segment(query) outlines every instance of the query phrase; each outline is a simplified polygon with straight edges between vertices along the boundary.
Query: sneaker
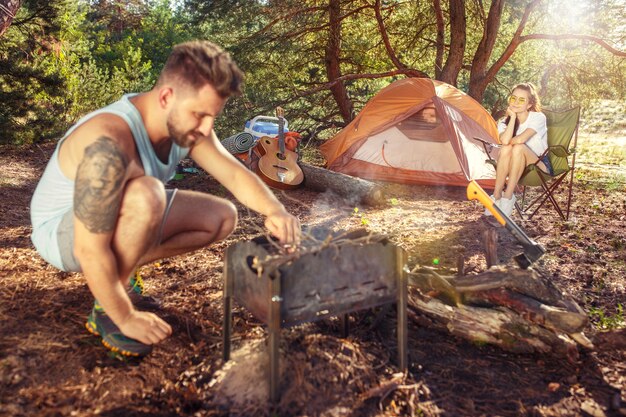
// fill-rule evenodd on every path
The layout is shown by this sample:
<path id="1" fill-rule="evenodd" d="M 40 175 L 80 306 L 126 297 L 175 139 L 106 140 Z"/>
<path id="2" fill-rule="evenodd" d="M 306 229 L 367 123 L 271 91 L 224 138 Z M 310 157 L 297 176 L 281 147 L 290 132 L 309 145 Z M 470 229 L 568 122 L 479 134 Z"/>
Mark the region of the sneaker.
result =
<path id="1" fill-rule="evenodd" d="M 144 294 L 144 285 L 142 277 L 137 269 L 130 279 L 130 288 L 127 292 L 132 303 L 137 309 L 147 311 L 158 311 L 162 309 L 162 301 L 155 297 Z"/>
<path id="2" fill-rule="evenodd" d="M 515 206 L 516 200 L 516 199 L 515 195 L 513 195 L 510 200 L 504 197 L 501 198 L 499 206 L 503 213 L 508 217 L 510 217 L 512 213 Z"/>
<path id="3" fill-rule="evenodd" d="M 487 208 L 485 208 L 484 212 L 484 216 L 493 216 L 493 215 L 489 209 Z M 496 201 L 493 195 L 491 195 L 490 198 L 494 203 L 498 204 L 499 200 Z"/>
<path id="4" fill-rule="evenodd" d="M 86 325 L 87 330 L 94 335 L 102 337 L 102 344 L 110 350 L 121 355 L 131 357 L 143 357 L 149 354 L 152 350 L 152 346 L 144 344 L 136 340 L 124 336 L 119 329 L 96 302 L 87 320 Z"/>

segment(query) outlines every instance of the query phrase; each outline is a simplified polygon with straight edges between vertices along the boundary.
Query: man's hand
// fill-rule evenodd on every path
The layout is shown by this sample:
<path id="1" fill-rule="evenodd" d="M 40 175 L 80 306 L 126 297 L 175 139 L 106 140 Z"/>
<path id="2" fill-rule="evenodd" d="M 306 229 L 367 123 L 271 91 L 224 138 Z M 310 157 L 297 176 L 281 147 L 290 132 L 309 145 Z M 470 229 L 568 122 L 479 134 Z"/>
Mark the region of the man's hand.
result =
<path id="1" fill-rule="evenodd" d="M 280 211 L 269 214 L 266 218 L 265 225 L 267 228 L 275 237 L 279 239 L 280 243 L 284 245 L 288 244 L 293 245 L 297 245 L 300 243 L 301 233 L 301 228 L 299 220 L 294 216 L 289 213 L 283 209 Z"/>
<path id="2" fill-rule="evenodd" d="M 134 310 L 119 326 L 120 329 L 125 336 L 136 340 L 142 343 L 150 345 L 159 343 L 171 335 L 172 329 L 170 325 L 153 313 Z"/>

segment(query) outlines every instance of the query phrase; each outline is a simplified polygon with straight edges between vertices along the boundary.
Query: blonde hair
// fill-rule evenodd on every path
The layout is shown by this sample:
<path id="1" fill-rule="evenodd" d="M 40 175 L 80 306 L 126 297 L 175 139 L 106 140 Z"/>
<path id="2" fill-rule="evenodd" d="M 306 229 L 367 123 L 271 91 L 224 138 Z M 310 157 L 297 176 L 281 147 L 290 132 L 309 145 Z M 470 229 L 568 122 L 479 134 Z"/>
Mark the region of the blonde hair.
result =
<path id="1" fill-rule="evenodd" d="M 226 98 L 232 95 L 241 94 L 241 85 L 243 81 L 243 74 L 229 54 L 216 45 L 208 41 L 195 40 L 175 45 L 169 56 L 156 84 L 158 86 L 171 82 L 194 89 L 199 89 L 206 83 L 211 84 L 222 98 Z"/>
<path id="2" fill-rule="evenodd" d="M 530 99 L 529 100 L 530 106 L 529 110 L 536 112 L 541 112 L 542 107 L 536 86 L 533 83 L 528 82 L 522 83 L 516 85 L 511 91 L 515 91 L 515 89 L 520 89 L 526 91 L 529 95 Z"/>

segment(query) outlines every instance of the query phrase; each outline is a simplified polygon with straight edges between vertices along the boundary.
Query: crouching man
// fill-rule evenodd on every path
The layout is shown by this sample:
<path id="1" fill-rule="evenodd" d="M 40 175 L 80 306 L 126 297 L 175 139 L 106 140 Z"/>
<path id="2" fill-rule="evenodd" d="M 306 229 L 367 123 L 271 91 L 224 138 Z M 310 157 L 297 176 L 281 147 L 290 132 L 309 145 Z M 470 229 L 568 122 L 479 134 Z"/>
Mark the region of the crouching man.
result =
<path id="1" fill-rule="evenodd" d="M 145 93 L 124 95 L 119 101 L 85 116 L 60 139 L 31 200 L 32 240 L 40 255 L 51 264 L 66 272 L 82 272 L 96 301 L 86 324 L 88 330 L 101 337 L 105 346 L 124 355 L 143 356 L 172 333 L 170 325 L 153 313 L 139 310 L 132 302 L 142 298 L 129 296 L 130 277 L 138 266 L 160 259 L 196 250 L 227 237 L 236 228 L 237 214 L 235 206 L 227 200 L 199 192 L 164 188 L 164 183 L 173 177 L 178 162 L 188 155 L 231 192 L 243 204 L 266 217 L 265 225 L 283 244 L 297 244 L 300 238 L 300 223 L 284 207 L 267 187 L 221 146 L 213 130 L 214 121 L 231 95 L 239 93 L 243 75 L 229 55 L 217 46 L 207 41 L 191 41 L 174 47 L 154 87 Z"/>

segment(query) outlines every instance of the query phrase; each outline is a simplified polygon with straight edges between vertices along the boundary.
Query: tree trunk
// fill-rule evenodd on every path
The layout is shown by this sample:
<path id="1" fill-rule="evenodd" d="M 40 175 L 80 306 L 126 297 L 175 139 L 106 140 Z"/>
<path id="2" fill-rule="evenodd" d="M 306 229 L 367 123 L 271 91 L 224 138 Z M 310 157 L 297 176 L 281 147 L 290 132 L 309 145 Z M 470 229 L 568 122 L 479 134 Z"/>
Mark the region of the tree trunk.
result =
<path id="1" fill-rule="evenodd" d="M 322 192 L 330 190 L 349 200 L 351 204 L 361 203 L 373 206 L 382 205 L 385 201 L 382 187 L 374 183 L 365 180 L 304 163 L 299 163 L 305 177 L 304 186 L 313 190 Z"/>
<path id="2" fill-rule="evenodd" d="M 11 24 L 17 12 L 21 5 L 22 0 L 0 0 L 0 37 L 2 36 Z"/>
<path id="3" fill-rule="evenodd" d="M 443 59 L 445 48 L 445 26 L 443 14 L 443 11 L 441 7 L 441 0 L 433 0 L 433 7 L 436 20 L 436 41 L 435 74 L 435 79 L 441 80 L 441 74 L 443 66 Z"/>
<path id="4" fill-rule="evenodd" d="M 325 63 L 329 82 L 332 82 L 342 76 L 340 65 L 341 39 L 341 21 L 340 0 L 331 0 L 328 7 L 329 13 L 329 34 L 325 52 Z M 348 96 L 347 91 L 343 82 L 335 82 L 330 89 L 333 96 L 339 108 L 343 120 L 348 124 L 352 119 L 353 105 Z"/>
<path id="5" fill-rule="evenodd" d="M 469 91 L 468 94 L 479 102 L 481 102 L 486 88 L 491 80 L 487 79 L 487 65 L 492 54 L 500 25 L 501 16 L 504 4 L 504 0 L 494 0 L 491 4 L 489 12 L 483 31 L 483 35 L 477 48 L 474 57 L 471 67 Z"/>
<path id="6" fill-rule="evenodd" d="M 462 67 L 466 43 L 466 24 L 465 5 L 463 0 L 450 0 L 450 34 L 451 38 L 450 45 L 450 50 L 445 64 L 438 79 L 449 84 L 456 86 L 458 75 Z"/>

